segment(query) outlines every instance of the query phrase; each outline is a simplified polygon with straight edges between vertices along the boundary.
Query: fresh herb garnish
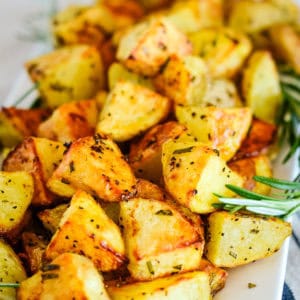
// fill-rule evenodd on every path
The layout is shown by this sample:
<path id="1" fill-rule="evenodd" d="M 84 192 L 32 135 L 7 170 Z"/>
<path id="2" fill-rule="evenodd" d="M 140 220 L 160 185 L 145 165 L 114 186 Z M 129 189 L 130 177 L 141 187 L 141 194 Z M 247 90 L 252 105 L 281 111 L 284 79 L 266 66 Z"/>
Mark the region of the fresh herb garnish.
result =
<path id="1" fill-rule="evenodd" d="M 300 175 L 298 175 L 294 181 L 283 180 L 259 176 L 253 177 L 256 181 L 274 188 L 283 192 L 277 194 L 276 197 L 267 196 L 249 191 L 243 188 L 231 185 L 226 185 L 227 188 L 243 198 L 226 198 L 216 194 L 220 201 L 220 203 L 212 204 L 216 208 L 226 210 L 233 213 L 240 210 L 244 210 L 259 214 L 271 216 L 276 216 L 285 220 L 300 209 Z"/>
<path id="2" fill-rule="evenodd" d="M 20 285 L 20 283 L 0 283 L 0 288 L 18 288 Z"/>
<path id="3" fill-rule="evenodd" d="M 13 105 L 13 106 L 17 106 L 18 105 L 22 102 L 30 95 L 38 88 L 39 83 L 38 82 L 34 84 L 33 85 L 31 88 L 24 92 L 24 94 L 19 97 L 15 102 Z"/>

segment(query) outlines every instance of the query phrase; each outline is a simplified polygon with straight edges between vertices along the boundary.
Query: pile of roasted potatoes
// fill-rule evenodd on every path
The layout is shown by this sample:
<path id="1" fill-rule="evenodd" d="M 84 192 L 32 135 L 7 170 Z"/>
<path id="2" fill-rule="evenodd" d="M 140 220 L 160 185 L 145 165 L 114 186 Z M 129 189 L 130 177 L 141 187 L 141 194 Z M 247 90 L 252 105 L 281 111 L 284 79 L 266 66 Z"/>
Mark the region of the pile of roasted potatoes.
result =
<path id="1" fill-rule="evenodd" d="M 217 210 L 212 204 L 219 202 L 217 195 L 234 198 L 234 193 L 224 186 L 230 184 L 264 194 L 271 192 L 268 187 L 251 179 L 255 175 L 272 177 L 271 158 L 275 154 L 276 118 L 282 103 L 278 64 L 284 62 L 300 73 L 300 41 L 297 5 L 289 0 L 241 1 L 203 0 L 171 1 L 165 0 L 101 0 L 91 6 L 72 5 L 54 16 L 52 26 L 55 50 L 26 62 L 26 69 L 39 94 L 39 108 L 2 107 L 0 114 L 0 135 L 3 162 L 0 174 L 0 284 L 15 284 L 16 288 L 0 286 L 0 299 L 77 299 L 133 299 L 208 300 L 225 286 L 227 269 L 246 264 L 273 254 L 291 233 L 291 225 L 279 218 Z"/>

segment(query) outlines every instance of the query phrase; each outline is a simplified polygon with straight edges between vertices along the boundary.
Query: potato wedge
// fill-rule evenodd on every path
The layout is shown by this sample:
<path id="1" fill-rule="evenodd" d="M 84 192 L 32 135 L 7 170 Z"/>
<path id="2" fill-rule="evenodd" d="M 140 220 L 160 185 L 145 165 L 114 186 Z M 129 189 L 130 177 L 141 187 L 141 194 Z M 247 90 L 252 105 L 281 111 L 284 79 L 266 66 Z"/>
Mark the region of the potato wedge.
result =
<path id="1" fill-rule="evenodd" d="M 62 142 L 63 143 L 67 143 L 82 137 L 94 135 L 95 129 L 99 112 L 98 111 L 96 100 L 84 100 L 82 101 L 77 101 L 63 104 L 56 109 L 55 109 L 50 118 L 45 121 L 39 125 L 38 132 L 38 136 Z"/>
<path id="2" fill-rule="evenodd" d="M 11 172 L 16 171 L 25 171 L 31 174 L 34 180 L 34 194 L 32 200 L 32 204 L 35 206 L 45 206 L 53 204 L 57 201 L 57 197 L 48 190 L 46 186 L 46 182 L 60 162 L 66 147 L 61 143 L 42 138 L 38 138 L 28 137 L 12 151 L 6 158 L 3 163 L 3 170 Z"/>
<path id="3" fill-rule="evenodd" d="M 132 277 L 137 280 L 148 280 L 169 275 L 175 272 L 183 272 L 198 269 L 202 255 L 204 234 L 200 216 L 193 220 L 186 216 L 183 211 L 177 210 L 175 206 L 169 203 L 151 199 L 135 198 L 125 202 L 120 202 L 120 222 L 123 229 L 124 227 L 124 235 L 126 252 L 129 259 L 128 269 Z"/>
<path id="4" fill-rule="evenodd" d="M 184 132 L 186 130 L 184 126 L 174 121 L 171 121 L 166 123 L 155 126 L 148 131 L 139 141 L 131 143 L 130 151 L 129 156 L 129 163 L 138 178 L 139 177 L 144 178 L 156 183 L 157 184 L 161 184 L 162 173 L 161 156 L 162 144 L 169 139 L 174 139 Z"/>
<path id="5" fill-rule="evenodd" d="M 53 192 L 64 197 L 71 197 L 77 189 L 82 189 L 106 201 L 119 201 L 131 196 L 135 193 L 135 186 L 136 180 L 130 167 L 126 161 L 117 145 L 110 139 L 102 135 L 97 134 L 93 137 L 88 137 L 82 138 L 73 142 L 68 150 L 65 154 L 60 164 L 49 179 L 47 183 L 48 188 Z"/>
<path id="6" fill-rule="evenodd" d="M 243 94 L 247 105 L 252 109 L 254 116 L 266 122 L 275 123 L 278 114 L 280 110 L 280 106 L 282 102 L 282 95 L 280 85 L 279 76 L 275 62 L 270 52 L 266 51 L 255 51 L 252 55 L 244 72 L 242 83 Z"/>
<path id="7" fill-rule="evenodd" d="M 90 99 L 104 86 L 104 80 L 103 67 L 101 57 L 96 48 L 86 45 L 76 45 L 62 48 L 61 48 L 31 60 L 26 63 L 26 69 L 33 82 L 37 83 L 39 92 L 45 105 L 51 108 L 55 108 L 61 104 L 75 100 Z"/>
<path id="8" fill-rule="evenodd" d="M 101 276 L 90 260 L 80 255 L 70 253 L 66 253 L 59 256 L 48 265 L 44 266 L 41 271 L 26 280 L 22 282 L 17 294 L 17 299 L 22 300 L 47 299 L 57 300 L 64 299 L 87 299 L 108 300 L 110 299 L 105 289 Z"/>
<path id="9" fill-rule="evenodd" d="M 243 181 L 242 177 L 228 167 L 223 159 L 219 156 L 218 152 L 200 143 L 186 143 L 169 140 L 163 144 L 162 155 L 163 176 L 166 189 L 173 197 L 176 200 L 184 206 L 189 208 L 193 212 L 205 214 L 215 210 L 212 204 L 218 202 L 218 198 L 213 194 L 216 193 L 229 197 L 234 196 L 232 192 L 225 188 L 225 184 L 232 184 L 238 186 L 243 186 Z"/>
<path id="10" fill-rule="evenodd" d="M 208 234 L 209 238 L 206 245 L 206 256 L 213 264 L 219 267 L 234 267 L 245 264 L 269 256 L 278 250 L 284 241 L 291 233 L 291 224 L 280 219 L 272 217 L 268 218 L 262 216 L 235 214 L 223 211 L 219 211 L 211 214 L 208 218 Z"/>
<path id="11" fill-rule="evenodd" d="M 132 83 L 128 81 L 119 81 L 115 86 L 108 96 L 101 112 L 96 131 L 110 136 L 114 141 L 121 142 L 129 140 L 150 128 L 163 120 L 169 113 L 171 104 L 169 99 L 162 96 L 149 89 Z"/>
<path id="12" fill-rule="evenodd" d="M 7 107 L 9 108 L 2 107 L 0 113 L 0 142 L 2 146 L 7 147 L 11 147 L 15 146 L 20 142 L 26 137 L 31 136 L 37 136 L 37 129 L 40 123 L 44 121 L 49 115 L 50 111 L 46 109 L 23 109 L 12 107 Z"/>
<path id="13" fill-rule="evenodd" d="M 198 141 L 203 143 L 212 148 L 219 150 L 221 157 L 227 161 L 231 159 L 240 147 L 242 142 L 246 136 L 250 127 L 252 119 L 252 114 L 250 109 L 246 107 L 236 108 L 201 107 L 193 106 L 176 106 L 175 111 L 179 123 L 185 125 L 190 133 L 197 138 Z"/>
<path id="14" fill-rule="evenodd" d="M 207 64 L 211 74 L 215 78 L 224 78 L 222 77 L 230 78 L 239 72 L 244 62 L 252 50 L 252 45 L 250 39 L 239 31 L 224 27 L 222 28 L 211 28 L 203 29 L 197 32 L 189 34 L 189 38 L 192 43 L 194 49 L 193 52 L 194 55 L 199 55 Z"/>
<path id="15" fill-rule="evenodd" d="M 23 267 L 19 258 L 15 253 L 11 247 L 2 240 L 0 238 L 0 266 L 1 264 L 0 273 L 0 283 L 19 283 L 27 278 L 26 273 Z M 0 299 L 11 300 L 16 300 L 16 290 L 12 288 L 0 288 Z"/>
<path id="16" fill-rule="evenodd" d="M 118 269 L 125 261 L 125 254 L 124 243 L 118 226 L 111 220 L 110 220 L 101 207 L 90 195 L 85 192 L 78 190 L 73 197 L 69 208 L 64 213 L 59 225 L 58 229 L 52 238 L 46 249 L 45 254 L 46 259 L 51 260 L 66 252 L 70 252 L 80 254 L 90 258 L 98 269 L 102 271 L 108 271 Z"/>
<path id="17" fill-rule="evenodd" d="M 139 74 L 152 77 L 156 75 L 172 54 L 183 55 L 191 54 L 192 48 L 190 43 L 184 34 L 177 30 L 177 28 L 169 22 L 163 19 L 156 19 L 137 24 L 121 38 L 117 52 L 117 58 L 129 69 Z"/>
<path id="18" fill-rule="evenodd" d="M 108 287 L 108 292 L 112 300 L 128 300 L 132 299 L 137 300 L 163 299 L 170 300 L 186 299 L 195 300 L 211 300 L 208 276 L 205 272 L 195 271 L 197 272 L 192 272 L 165 277 L 148 282 L 141 282 L 129 284 L 121 286 L 112 286 Z"/>

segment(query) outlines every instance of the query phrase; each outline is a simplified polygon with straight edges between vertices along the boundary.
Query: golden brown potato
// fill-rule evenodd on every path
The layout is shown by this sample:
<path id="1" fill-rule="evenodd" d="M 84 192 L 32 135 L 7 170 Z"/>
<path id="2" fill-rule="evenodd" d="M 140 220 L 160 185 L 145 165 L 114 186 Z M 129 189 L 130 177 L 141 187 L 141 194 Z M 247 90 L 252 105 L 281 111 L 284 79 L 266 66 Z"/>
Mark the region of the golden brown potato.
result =
<path id="1" fill-rule="evenodd" d="M 26 279 L 26 273 L 23 267 L 19 258 L 10 246 L 0 239 L 0 282 L 3 283 L 19 283 Z M 0 299 L 11 300 L 16 300 L 16 290 L 12 288 L 0 288 Z"/>
<path id="2" fill-rule="evenodd" d="M 17 293 L 17 300 L 27 300 L 46 299 L 59 300 L 63 299 L 67 300 L 76 299 L 87 299 L 108 300 L 110 299 L 105 289 L 101 276 L 90 260 L 80 255 L 70 253 L 66 253 L 59 256 L 48 265 L 44 266 L 41 271 L 38 272 L 34 275 L 21 283 L 21 285 Z"/>
<path id="3" fill-rule="evenodd" d="M 125 261 L 125 254 L 124 243 L 118 226 L 111 220 L 110 220 L 101 207 L 90 195 L 85 192 L 78 190 L 73 197 L 70 205 L 64 213 L 62 218 L 59 224 L 59 228 L 53 236 L 45 252 L 46 259 L 51 260 L 66 252 L 70 252 L 80 254 L 90 258 L 98 269 L 102 271 L 107 271 L 114 270 L 121 266 Z"/>
<path id="4" fill-rule="evenodd" d="M 156 9 L 161 8 L 173 2 L 175 0 L 137 0 L 148 10 L 152 10 Z"/>
<path id="5" fill-rule="evenodd" d="M 11 236 L 13 232 L 17 230 L 19 232 L 23 227 L 26 216 L 27 211 L 31 203 L 34 191 L 34 184 L 33 179 L 31 175 L 25 172 L 6 172 L 0 171 L 0 191 L 1 189 L 0 198 L 1 207 L 0 214 L 0 236 Z"/>
<path id="6" fill-rule="evenodd" d="M 153 199 L 161 201 L 166 201 L 169 197 L 165 191 L 158 186 L 149 181 L 142 179 L 138 178 L 140 179 L 137 179 L 136 189 L 137 189 L 136 197 L 146 199 Z"/>
<path id="7" fill-rule="evenodd" d="M 22 241 L 23 249 L 27 266 L 30 271 L 32 274 L 39 271 L 42 266 L 43 262 L 43 255 L 47 245 L 47 241 L 41 236 L 39 236 L 36 234 L 32 232 L 23 232 L 22 235 Z"/>
<path id="8" fill-rule="evenodd" d="M 37 83 L 37 87 L 45 106 L 55 108 L 61 104 L 75 100 L 90 99 L 104 86 L 104 80 L 103 67 L 101 57 L 96 48 L 86 45 L 75 45 L 58 49 L 29 61 L 26 64 L 27 71 L 33 82 Z"/>
<path id="9" fill-rule="evenodd" d="M 73 142 L 64 156 L 60 164 L 48 181 L 47 185 L 51 191 L 61 196 L 70 197 L 74 194 L 76 189 L 82 189 L 106 201 L 119 201 L 131 196 L 135 193 L 135 186 L 136 180 L 133 173 L 117 145 L 110 139 L 102 135 L 97 134 L 93 137 L 88 137 L 82 138 Z"/>
<path id="10" fill-rule="evenodd" d="M 257 176 L 272 177 L 272 172 L 271 163 L 269 157 L 263 155 L 259 155 L 259 156 L 241 159 L 241 160 L 234 161 L 228 164 L 229 167 L 243 177 L 244 181 L 244 185 L 243 187 L 247 189 L 255 192 L 261 194 L 268 195 L 271 189 L 269 186 L 260 183 L 253 180 L 253 176 Z"/>
<path id="11" fill-rule="evenodd" d="M 291 233 L 291 225 L 283 220 L 274 217 L 266 218 L 265 216 L 234 214 L 223 211 L 219 211 L 211 214 L 208 218 L 208 234 L 209 238 L 206 245 L 206 257 L 215 265 L 221 267 L 233 267 L 249 263 L 256 260 L 269 256 L 278 250 L 284 241 Z"/>
<path id="12" fill-rule="evenodd" d="M 235 108 L 202 107 L 192 106 L 176 106 L 175 112 L 178 120 L 181 124 L 185 125 L 190 133 L 197 138 L 198 141 L 203 143 L 212 148 L 219 150 L 221 157 L 227 161 L 231 159 L 239 148 L 242 142 L 246 136 L 251 124 L 252 116 L 251 110 L 247 107 Z"/>
<path id="13" fill-rule="evenodd" d="M 50 209 L 43 210 L 37 213 L 37 215 L 40 220 L 45 228 L 51 232 L 53 235 L 57 229 L 58 229 L 60 221 L 64 213 L 68 207 L 68 205 L 66 204 L 62 204 Z"/>
<path id="14" fill-rule="evenodd" d="M 184 34 L 177 30 L 177 28 L 169 22 L 163 19 L 154 19 L 152 20 L 143 22 L 136 25 L 123 36 L 120 41 L 117 53 L 117 58 L 129 69 L 139 74 L 152 77 L 156 75 L 172 54 L 183 55 L 191 54 L 192 48 L 190 43 Z"/>
<path id="15" fill-rule="evenodd" d="M 204 243 L 204 234 L 202 224 L 199 216 L 193 220 L 184 214 L 184 212 L 176 209 L 176 206 L 166 202 L 152 199 L 135 198 L 128 201 L 124 201 L 120 203 L 120 222 L 123 229 L 124 227 L 124 234 L 126 253 L 129 260 L 128 270 L 133 278 L 137 280 L 148 280 L 169 275 L 175 272 L 184 272 L 197 269 L 201 260 Z"/>
<path id="16" fill-rule="evenodd" d="M 171 99 L 177 104 L 188 105 L 196 105 L 200 103 L 208 88 L 208 70 L 204 61 L 200 58 L 196 56 L 190 56 L 180 57 L 172 55 L 161 72 L 154 80 L 154 85 L 159 92 Z"/>
<path id="17" fill-rule="evenodd" d="M 224 184 L 232 184 L 238 186 L 243 186 L 243 181 L 242 177 L 228 167 L 223 159 L 219 155 L 218 151 L 196 142 L 191 143 L 169 140 L 163 144 L 162 155 L 163 176 L 166 189 L 173 197 L 177 201 L 194 212 L 203 214 L 211 212 L 216 209 L 211 205 L 219 201 L 214 193 L 220 194 L 230 198 L 234 194 L 226 188 Z"/>
<path id="18" fill-rule="evenodd" d="M 137 177 L 141 177 L 147 179 L 156 183 L 157 184 L 161 183 L 162 172 L 161 157 L 162 144 L 169 139 L 174 139 L 184 132 L 186 130 L 184 126 L 174 121 L 171 121 L 166 123 L 155 126 L 148 131 L 139 141 L 131 143 L 130 151 L 129 156 L 129 164 L 133 169 Z"/>
<path id="19" fill-rule="evenodd" d="M 84 100 L 82 101 L 77 101 L 64 104 L 60 106 L 54 111 L 49 119 L 40 124 L 38 131 L 38 136 L 50 139 L 59 141 L 63 143 L 72 141 L 82 137 L 94 135 L 98 116 L 98 110 L 96 100 Z"/>
<path id="20" fill-rule="evenodd" d="M 114 141 L 121 142 L 129 140 L 150 128 L 163 120 L 169 113 L 171 104 L 169 99 L 162 96 L 147 88 L 132 83 L 128 81 L 119 81 L 115 86 L 108 96 L 101 112 L 96 131 L 105 134 L 111 137 Z"/>
<path id="21" fill-rule="evenodd" d="M 36 206 L 45 206 L 53 204 L 58 198 L 48 190 L 46 186 L 46 182 L 60 162 L 66 147 L 61 143 L 42 138 L 38 138 L 28 137 L 12 151 L 3 162 L 3 171 L 25 171 L 32 175 L 34 182 L 34 194 L 32 200 L 32 204 Z"/>
<path id="22" fill-rule="evenodd" d="M 197 32 L 189 34 L 189 38 L 191 41 L 194 48 L 193 55 L 199 55 L 207 64 L 211 74 L 215 78 L 223 77 L 230 78 L 240 71 L 242 66 L 252 49 L 252 45 L 250 39 L 239 31 L 223 27 L 221 28 L 211 28 L 203 29 Z"/>
<path id="23" fill-rule="evenodd" d="M 251 126 L 246 138 L 243 141 L 238 151 L 235 155 L 232 160 L 237 160 L 249 157 L 257 156 L 261 154 L 266 154 L 268 147 L 275 141 L 276 135 L 276 126 L 258 119 L 254 118 Z"/>
<path id="24" fill-rule="evenodd" d="M 161 299 L 170 300 L 186 299 L 197 300 L 211 300 L 208 275 L 204 272 L 192 272 L 170 276 L 153 280 L 149 282 L 140 282 L 118 286 L 117 285 L 108 287 L 108 292 L 112 300 L 127 300 L 131 299 L 138 300 Z"/>

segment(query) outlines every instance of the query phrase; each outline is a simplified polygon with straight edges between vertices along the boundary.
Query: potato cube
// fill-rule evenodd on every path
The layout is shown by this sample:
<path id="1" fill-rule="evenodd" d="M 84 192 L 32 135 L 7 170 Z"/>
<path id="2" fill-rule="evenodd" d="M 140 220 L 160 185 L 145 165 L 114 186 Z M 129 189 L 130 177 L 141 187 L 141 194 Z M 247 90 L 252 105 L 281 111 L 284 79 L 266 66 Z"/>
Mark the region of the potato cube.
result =
<path id="1" fill-rule="evenodd" d="M 270 52 L 266 51 L 255 51 L 252 55 L 244 72 L 242 83 L 243 94 L 247 105 L 252 109 L 254 116 L 266 122 L 275 123 L 282 101 L 282 95 L 280 85 L 279 76 L 275 62 Z"/>
<path id="2" fill-rule="evenodd" d="M 162 173 L 161 154 L 162 148 L 162 144 L 169 139 L 174 139 L 184 132 L 186 130 L 184 126 L 174 121 L 171 121 L 163 124 L 157 125 L 152 128 L 144 135 L 142 139 L 136 142 L 131 144 L 129 156 L 129 161 L 130 165 L 133 169 L 137 177 L 145 178 L 156 183 L 157 184 L 161 184 Z"/>
<path id="3" fill-rule="evenodd" d="M 171 3 L 174 0 L 138 0 L 146 9 L 151 10 L 157 9 L 165 6 Z M 98 0 L 100 1 L 102 0 Z"/>
<path id="4" fill-rule="evenodd" d="M 243 181 L 242 177 L 228 167 L 217 151 L 199 143 L 186 143 L 173 141 L 169 140 L 163 144 L 162 155 L 163 176 L 166 189 L 173 197 L 176 200 L 184 206 L 188 207 L 193 212 L 206 214 L 215 210 L 212 204 L 219 201 L 214 193 L 220 194 L 226 197 L 230 197 L 234 194 L 225 187 L 226 184 L 232 184 L 238 186 L 243 186 Z"/>
<path id="5" fill-rule="evenodd" d="M 57 300 L 64 299 L 68 300 L 73 299 L 87 299 L 108 300 L 110 299 L 105 289 L 103 282 L 102 277 L 89 259 L 77 254 L 66 253 L 59 256 L 48 265 L 44 266 L 41 271 L 26 280 L 22 282 L 17 294 L 17 299 L 21 300 L 36 299 L 48 299 Z"/>
<path id="6" fill-rule="evenodd" d="M 49 179 L 47 185 L 52 192 L 64 197 L 71 197 L 78 188 L 86 191 L 97 197 L 106 201 L 119 201 L 135 194 L 135 186 L 136 180 L 133 173 L 117 145 L 111 140 L 104 136 L 98 134 L 93 137 L 88 137 L 82 138 L 73 142 L 68 150 L 65 154 L 60 164 Z"/>
<path id="7" fill-rule="evenodd" d="M 107 98 L 103 108 L 100 114 L 100 118 L 97 127 L 97 132 L 105 134 L 109 136 L 115 141 L 120 142 L 127 141 L 145 131 L 165 118 L 168 114 L 170 110 L 170 100 L 151 90 L 141 86 L 134 84 L 130 82 L 120 81 L 110 93 Z"/>
<path id="8" fill-rule="evenodd" d="M 185 35 L 179 31 L 177 29 L 174 25 L 163 19 L 154 19 L 136 25 L 121 38 L 117 52 L 117 58 L 129 69 L 139 74 L 152 77 L 156 75 L 172 54 L 177 54 L 178 56 L 191 54 L 192 48 L 190 43 Z"/>
<path id="9" fill-rule="evenodd" d="M 118 286 L 112 286 L 108 287 L 108 292 L 112 300 L 128 300 L 132 299 L 137 300 L 163 299 L 168 300 L 188 299 L 191 300 L 211 300 L 208 276 L 205 272 L 192 272 L 170 276 L 153 280 L 149 282 L 140 282 Z"/>
<path id="10" fill-rule="evenodd" d="M 211 214 L 208 218 L 208 233 L 209 239 L 206 245 L 206 257 L 215 265 L 221 267 L 234 267 L 245 264 L 269 256 L 278 250 L 284 241 L 291 233 L 291 224 L 274 217 L 267 218 L 263 216 L 236 214 L 223 211 L 219 211 Z"/>
<path id="11" fill-rule="evenodd" d="M 207 64 L 211 74 L 214 78 L 218 78 L 222 77 L 231 78 L 238 72 L 239 72 L 244 62 L 252 50 L 251 42 L 247 36 L 239 32 L 228 28 L 210 28 L 206 29 L 203 29 L 197 32 L 190 34 L 189 37 L 194 48 L 194 55 L 199 55 Z"/>
<path id="12" fill-rule="evenodd" d="M 66 147 L 61 143 L 42 138 L 38 138 L 28 137 L 12 151 L 3 162 L 3 171 L 25 171 L 31 174 L 34 180 L 34 194 L 32 200 L 32 204 L 36 206 L 45 206 L 53 204 L 58 198 L 48 190 L 46 186 L 46 182 L 60 162 Z"/>
<path id="13" fill-rule="evenodd" d="M 75 101 L 68 103 L 63 104 L 54 111 L 49 119 L 40 124 L 38 131 L 38 136 L 62 142 L 63 143 L 67 143 L 82 137 L 94 135 L 98 116 L 98 110 L 96 100 L 84 100 L 82 101 Z"/>
<path id="14" fill-rule="evenodd" d="M 245 107 L 237 108 L 198 107 L 193 106 L 176 106 L 175 113 L 179 122 L 187 127 L 189 132 L 198 139 L 198 141 L 203 143 L 212 148 L 219 150 L 221 157 L 227 161 L 231 159 L 240 147 L 242 142 L 246 136 L 251 124 L 252 117 L 251 110 Z"/>
<path id="15" fill-rule="evenodd" d="M 200 103 L 208 88 L 208 72 L 206 64 L 201 58 L 194 56 L 190 56 L 180 57 L 172 55 L 161 72 L 154 80 L 154 85 L 159 92 L 171 99 L 177 104 L 188 105 L 196 105 Z"/>
<path id="16" fill-rule="evenodd" d="M 0 266 L 1 264 L 0 273 L 0 283 L 19 283 L 26 279 L 26 273 L 23 267 L 19 258 L 10 246 L 0 239 Z M 16 290 L 12 288 L 0 288 L 0 299 L 11 300 L 16 300 Z"/>
<path id="17" fill-rule="evenodd" d="M 98 269 L 102 271 L 107 271 L 114 270 L 121 266 L 125 261 L 125 254 L 124 243 L 118 226 L 111 220 L 110 220 L 101 207 L 90 195 L 85 192 L 78 190 L 72 198 L 70 206 L 64 213 L 59 225 L 59 227 L 49 243 L 45 252 L 45 256 L 49 261 L 66 252 L 70 252 L 80 254 L 90 258 Z"/>
<path id="18" fill-rule="evenodd" d="M 76 100 L 88 99 L 94 96 L 98 90 L 102 88 L 104 84 L 104 77 L 101 57 L 96 48 L 86 45 L 75 45 L 58 49 L 27 62 L 26 66 L 28 73 L 33 81 L 37 83 L 39 92 L 45 105 L 51 108 L 54 108 L 64 103 Z"/>
<path id="19" fill-rule="evenodd" d="M 124 235 L 126 252 L 129 259 L 128 269 L 132 277 L 137 280 L 148 280 L 172 274 L 175 272 L 184 272 L 197 269 L 200 263 L 204 245 L 203 241 L 204 237 L 203 229 L 200 217 L 192 220 L 181 211 L 171 204 L 166 202 L 152 199 L 135 198 L 128 201 L 120 202 L 120 222 L 124 230 Z"/>

